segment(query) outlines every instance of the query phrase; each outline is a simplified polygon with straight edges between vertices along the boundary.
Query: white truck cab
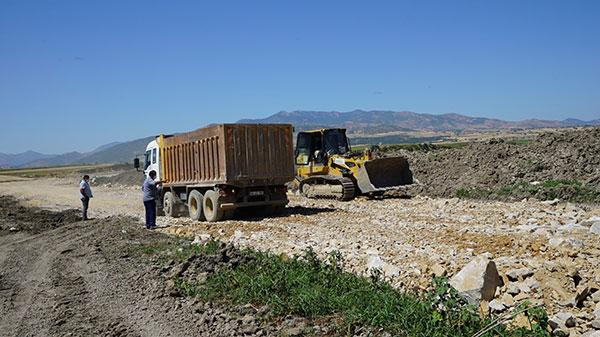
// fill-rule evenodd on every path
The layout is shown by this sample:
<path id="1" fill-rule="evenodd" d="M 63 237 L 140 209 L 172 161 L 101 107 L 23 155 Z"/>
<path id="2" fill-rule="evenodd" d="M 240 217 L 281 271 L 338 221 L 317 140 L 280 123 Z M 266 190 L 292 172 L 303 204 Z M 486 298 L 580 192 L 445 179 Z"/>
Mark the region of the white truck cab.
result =
<path id="1" fill-rule="evenodd" d="M 160 161 L 161 163 L 161 152 L 157 142 L 154 140 L 147 144 L 145 153 L 144 162 L 144 172 L 145 176 L 148 176 L 149 172 L 153 170 L 157 172 L 157 176 L 156 176 L 155 180 L 161 180 L 162 176 Z"/>

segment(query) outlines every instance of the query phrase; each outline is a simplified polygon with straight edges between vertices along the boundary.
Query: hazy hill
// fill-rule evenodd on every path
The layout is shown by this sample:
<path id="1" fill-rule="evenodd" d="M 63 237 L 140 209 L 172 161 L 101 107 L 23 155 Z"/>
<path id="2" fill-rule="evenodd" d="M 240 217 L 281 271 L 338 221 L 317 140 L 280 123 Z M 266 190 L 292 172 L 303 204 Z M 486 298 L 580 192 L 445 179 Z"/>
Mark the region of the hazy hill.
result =
<path id="1" fill-rule="evenodd" d="M 56 156 L 52 154 L 44 154 L 32 151 L 28 151 L 23 153 L 15 154 L 8 154 L 0 153 L 0 168 L 4 168 L 15 167 L 26 163 L 45 158 Z"/>
<path id="2" fill-rule="evenodd" d="M 564 122 L 572 125 L 579 126 L 585 126 L 600 125 L 600 119 L 597 119 L 589 121 L 585 121 L 573 118 L 569 118 L 562 121 Z"/>
<path id="3" fill-rule="evenodd" d="M 80 158 L 84 155 L 79 152 L 71 152 L 47 158 L 35 160 L 18 166 L 21 167 L 38 167 L 55 166 L 59 166 L 71 164 L 75 160 Z"/>
<path id="4" fill-rule="evenodd" d="M 391 111 L 371 111 L 355 110 L 350 112 L 320 111 L 282 111 L 264 119 L 243 119 L 238 122 L 245 123 L 292 123 L 299 130 L 318 127 L 345 127 L 351 132 L 363 132 L 364 128 L 376 126 L 386 126 L 391 131 L 405 131 L 409 130 L 424 131 L 482 130 L 518 128 L 526 129 L 537 128 L 574 126 L 573 122 L 564 121 L 529 119 L 515 122 L 496 119 L 477 117 L 471 117 L 453 113 L 440 115 L 422 114 L 406 111 L 395 112 Z M 599 124 L 598 120 L 588 122 L 578 121 L 584 123 L 593 123 L 589 125 Z"/>
<path id="5" fill-rule="evenodd" d="M 143 154 L 148 143 L 156 137 L 152 136 L 150 137 L 143 138 L 121 143 L 112 146 L 104 150 L 87 155 L 72 162 L 72 164 L 85 164 L 108 163 L 132 162 L 136 155 Z"/>
<path id="6" fill-rule="evenodd" d="M 37 167 L 54 166 L 73 165 L 90 164 L 111 163 L 132 162 L 136 155 L 141 154 L 145 151 L 146 145 L 155 137 L 153 136 L 126 142 L 115 142 L 103 145 L 91 152 L 87 153 L 72 152 L 64 154 L 48 156 L 44 158 L 38 159 L 17 165 L 12 165 L 12 167 Z"/>

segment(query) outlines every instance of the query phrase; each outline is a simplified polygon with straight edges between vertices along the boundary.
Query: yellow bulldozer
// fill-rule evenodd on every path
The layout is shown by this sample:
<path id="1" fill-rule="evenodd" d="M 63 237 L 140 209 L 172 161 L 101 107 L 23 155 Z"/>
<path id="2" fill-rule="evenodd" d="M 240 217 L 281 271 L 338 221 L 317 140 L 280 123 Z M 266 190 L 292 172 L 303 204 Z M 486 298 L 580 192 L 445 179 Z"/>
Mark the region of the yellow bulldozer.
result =
<path id="1" fill-rule="evenodd" d="M 301 194 L 310 198 L 334 198 L 340 200 L 351 200 L 357 195 L 377 195 L 391 189 L 397 189 L 401 186 L 413 184 L 413 177 L 406 159 L 402 157 L 394 157 L 373 159 L 369 150 L 361 151 L 352 151 L 346 134 L 346 129 L 322 129 L 298 133 L 295 151 L 295 160 L 297 168 L 297 172 L 295 181 Z"/>

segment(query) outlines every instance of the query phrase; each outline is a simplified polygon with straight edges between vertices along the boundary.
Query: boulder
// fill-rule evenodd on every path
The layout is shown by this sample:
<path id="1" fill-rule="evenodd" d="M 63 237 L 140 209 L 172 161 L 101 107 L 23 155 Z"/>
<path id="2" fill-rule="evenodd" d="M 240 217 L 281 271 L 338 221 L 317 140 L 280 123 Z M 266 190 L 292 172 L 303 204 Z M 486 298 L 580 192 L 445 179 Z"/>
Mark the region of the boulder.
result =
<path id="1" fill-rule="evenodd" d="M 477 257 L 470 262 L 450 280 L 450 285 L 460 292 L 459 293 L 465 297 L 471 305 L 478 306 L 482 300 L 491 301 L 494 297 L 496 288 L 502 286 L 502 281 L 496 268 L 495 262 L 484 257 Z"/>

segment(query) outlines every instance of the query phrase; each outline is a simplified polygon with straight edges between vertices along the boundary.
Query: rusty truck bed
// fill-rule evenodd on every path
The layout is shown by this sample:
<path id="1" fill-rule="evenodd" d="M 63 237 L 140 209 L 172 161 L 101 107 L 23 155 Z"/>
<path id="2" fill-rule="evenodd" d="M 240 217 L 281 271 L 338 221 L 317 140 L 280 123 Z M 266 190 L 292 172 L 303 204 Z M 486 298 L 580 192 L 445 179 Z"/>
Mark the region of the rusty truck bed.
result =
<path id="1" fill-rule="evenodd" d="M 293 157 L 293 129 L 291 124 L 220 124 L 173 136 L 166 136 L 162 138 L 162 177 L 168 181 L 164 186 L 207 186 L 220 184 L 244 187 L 263 184 L 282 184 L 293 179 L 295 172 Z"/>

